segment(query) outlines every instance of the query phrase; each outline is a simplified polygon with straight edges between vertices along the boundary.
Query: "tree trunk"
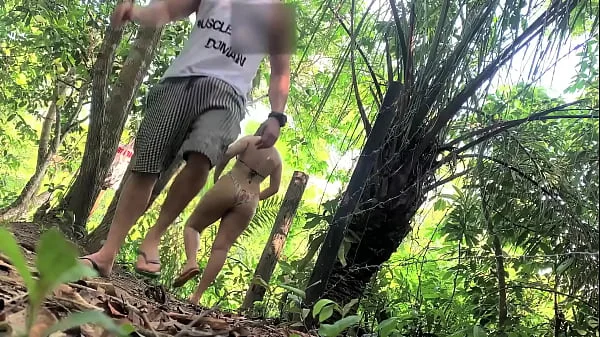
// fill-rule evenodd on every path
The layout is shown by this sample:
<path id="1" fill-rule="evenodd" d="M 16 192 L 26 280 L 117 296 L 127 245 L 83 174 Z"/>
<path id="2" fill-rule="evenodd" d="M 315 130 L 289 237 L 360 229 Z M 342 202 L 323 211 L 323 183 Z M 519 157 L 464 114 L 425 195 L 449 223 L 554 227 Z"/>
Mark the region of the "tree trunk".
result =
<path id="1" fill-rule="evenodd" d="M 118 34 L 112 32 L 106 37 L 100 54 L 95 66 L 94 77 L 101 76 L 99 80 L 94 78 L 90 125 L 83 157 L 79 173 L 75 181 L 62 201 L 52 213 L 62 212 L 67 219 L 72 218 L 73 224 L 69 221 L 63 222 L 61 228 L 64 232 L 80 238 L 85 235 L 85 226 L 91 209 L 114 157 L 128 115 L 139 87 L 146 73 L 161 35 L 161 29 L 143 28 L 138 31 L 136 39 L 125 62 L 117 80 L 105 105 L 101 104 L 106 94 L 103 80 L 109 64 L 108 60 L 112 59 L 118 40 L 113 38 Z"/>
<path id="2" fill-rule="evenodd" d="M 327 298 L 342 304 L 361 297 L 366 286 L 377 272 L 382 264 L 388 260 L 411 230 L 410 221 L 425 200 L 425 187 L 432 182 L 437 151 L 434 143 L 423 144 L 424 129 L 410 128 L 410 125 L 401 120 L 403 113 L 401 109 L 407 109 L 405 87 L 398 87 L 392 92 L 389 88 L 386 96 L 393 95 L 394 118 L 382 144 L 375 152 L 373 160 L 374 166 L 366 177 L 356 208 L 349 210 L 349 213 L 341 216 L 349 221 L 347 228 L 346 235 L 354 239 L 347 250 L 345 266 L 336 260 L 337 251 L 322 248 L 319 257 L 324 254 L 336 262 L 329 265 L 332 275 L 317 287 L 320 279 L 312 277 L 307 290 L 307 305 L 313 303 L 320 298 Z M 414 149 L 418 146 L 424 146 L 420 156 L 415 158 Z M 382 109 L 390 103 L 384 102 Z M 368 136 L 377 134 L 375 130 Z M 324 269 L 328 266 L 318 266 Z"/>
<path id="3" fill-rule="evenodd" d="M 308 175 L 302 172 L 295 171 L 291 180 L 279 211 L 274 223 L 273 229 L 267 242 L 255 271 L 254 278 L 259 277 L 268 284 L 283 249 L 296 212 L 308 181 Z M 242 309 L 248 309 L 252 307 L 254 302 L 261 301 L 264 297 L 266 289 L 262 286 L 252 282 L 247 292 L 244 301 L 242 305 Z"/>
<path id="4" fill-rule="evenodd" d="M 389 127 L 394 118 L 394 106 L 398 100 L 401 86 L 398 82 L 392 82 L 389 87 L 380 111 L 374 124 L 372 132 L 368 136 L 360 157 L 339 206 L 336 211 L 328 232 L 322 246 L 308 284 L 306 291 L 307 296 L 306 301 L 307 305 L 312 306 L 323 294 L 327 287 L 333 266 L 336 260 L 337 254 L 344 238 L 348 224 L 354 211 L 359 203 L 365 185 L 376 159 Z"/>
<path id="5" fill-rule="evenodd" d="M 487 81 L 492 79 L 496 72 L 509 61 L 532 40 L 545 33 L 544 28 L 566 17 L 581 2 L 577 1 L 555 1 L 497 55 L 488 55 L 491 59 L 474 74 L 456 82 L 461 76 L 453 71 L 466 51 L 465 46 L 472 43 L 480 43 L 481 34 L 464 35 L 450 57 L 441 59 L 442 69 L 438 76 L 427 76 L 427 64 L 423 58 L 415 58 L 412 45 L 421 38 L 415 32 L 416 13 L 410 12 L 410 24 L 401 22 L 396 11 L 392 9 L 398 35 L 405 38 L 399 76 L 403 84 L 393 108 L 395 115 L 382 145 L 376 152 L 377 159 L 362 187 L 357 189 L 361 196 L 356 208 L 348 209 L 343 199 L 331 225 L 307 287 L 307 304 L 311 305 L 317 298 L 328 298 L 342 304 L 361 297 L 368 283 L 383 263 L 387 261 L 410 231 L 410 221 L 424 201 L 426 192 L 433 184 L 435 171 L 444 161 L 449 162 L 456 155 L 492 136 L 491 132 L 453 151 L 439 162 L 435 159 L 440 153 L 449 123 Z M 345 266 L 335 259 L 343 238 L 339 235 L 345 228 L 353 239 L 348 250 Z M 486 2 L 477 18 L 472 32 L 481 29 L 491 18 L 494 7 Z M 339 216 L 338 211 L 343 208 L 350 211 Z M 344 198 L 353 197 L 349 187 Z M 421 72 L 414 70 L 424 66 L 425 70 Z M 341 218 L 348 226 L 338 224 Z M 368 138 L 378 134 L 373 130 Z"/>
<path id="6" fill-rule="evenodd" d="M 66 84 L 59 82 L 55 87 L 51 102 L 43 122 L 39 140 L 36 166 L 34 174 L 30 178 L 22 190 L 20 194 L 10 205 L 5 208 L 0 210 L 0 222 L 3 221 L 13 220 L 23 215 L 29 210 L 35 195 L 40 188 L 42 182 L 50 163 L 51 159 L 57 151 L 57 147 L 50 143 L 52 136 L 52 128 L 55 123 L 61 123 L 57 118 L 59 115 L 56 103 L 59 97 L 65 93 L 66 89 Z M 61 139 L 61 134 L 54 134 L 55 139 Z"/>
<path id="7" fill-rule="evenodd" d="M 116 192 L 99 226 L 94 229 L 85 239 L 85 248 L 90 252 L 94 252 L 100 249 L 108 234 L 114 215 L 121 191 L 121 188 L 130 175 L 131 171 L 129 166 L 123 177 L 120 187 Z M 184 162 L 182 158 L 178 157 L 165 172 L 163 172 L 154 187 L 148 204 L 146 210 L 150 208 L 155 200 L 166 186 L 174 175 L 183 167 Z M 130 160 L 130 166 L 134 162 Z"/>

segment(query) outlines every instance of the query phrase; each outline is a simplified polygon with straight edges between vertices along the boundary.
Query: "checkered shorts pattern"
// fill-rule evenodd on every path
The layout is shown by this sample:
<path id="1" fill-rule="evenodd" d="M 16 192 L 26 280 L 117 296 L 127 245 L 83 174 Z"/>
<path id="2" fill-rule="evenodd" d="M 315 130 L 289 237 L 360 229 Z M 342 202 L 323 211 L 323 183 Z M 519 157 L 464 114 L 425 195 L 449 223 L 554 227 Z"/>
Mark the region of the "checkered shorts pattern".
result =
<path id="1" fill-rule="evenodd" d="M 136 172 L 159 174 L 168 168 L 179 152 L 185 159 L 190 152 L 203 153 L 210 161 L 212 167 L 220 160 L 229 145 L 236 140 L 240 133 L 240 124 L 245 115 L 244 100 L 231 85 L 217 78 L 202 76 L 192 77 L 169 78 L 151 88 L 146 98 L 145 107 L 145 114 L 136 138 L 132 170 Z"/>

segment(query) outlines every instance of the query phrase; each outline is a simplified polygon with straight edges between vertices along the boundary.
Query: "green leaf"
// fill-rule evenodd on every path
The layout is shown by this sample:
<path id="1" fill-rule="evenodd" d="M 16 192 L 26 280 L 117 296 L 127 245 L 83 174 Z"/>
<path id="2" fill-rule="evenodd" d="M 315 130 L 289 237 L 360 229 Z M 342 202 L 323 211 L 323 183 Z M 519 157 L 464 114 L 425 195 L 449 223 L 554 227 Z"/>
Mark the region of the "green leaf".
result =
<path id="1" fill-rule="evenodd" d="M 455 332 L 450 335 L 446 336 L 449 337 L 462 337 L 467 333 L 468 329 L 469 328 L 465 328 Z"/>
<path id="2" fill-rule="evenodd" d="M 15 78 L 15 83 L 21 86 L 23 86 L 27 85 L 27 76 L 23 73 L 19 73 L 16 79 Z"/>
<path id="3" fill-rule="evenodd" d="M 277 285 L 282 288 L 292 292 L 301 298 L 304 299 L 306 298 L 306 294 L 303 290 L 284 284 Z"/>
<path id="4" fill-rule="evenodd" d="M 33 293 L 35 290 L 35 282 L 29 270 L 22 250 L 11 232 L 4 228 L 0 228 L 0 252 L 6 255 L 17 270 L 24 282 L 29 293 Z"/>
<path id="5" fill-rule="evenodd" d="M 86 324 L 96 324 L 102 327 L 112 333 L 114 333 L 120 336 L 127 336 L 136 330 L 129 324 L 118 326 L 112 319 L 102 312 L 93 310 L 95 311 L 74 312 L 56 323 L 45 331 L 45 336 L 48 336 L 53 333 L 66 330 L 72 328 Z"/>
<path id="6" fill-rule="evenodd" d="M 327 299 L 319 299 L 321 300 L 317 301 L 313 307 L 313 317 L 316 317 L 321 311 L 324 307 L 328 305 L 335 304 L 335 302 L 331 300 Z"/>
<path id="7" fill-rule="evenodd" d="M 438 211 L 445 210 L 448 206 L 448 202 L 445 200 L 441 198 L 440 198 L 434 203 L 433 207 L 434 211 Z"/>
<path id="8" fill-rule="evenodd" d="M 37 248 L 36 266 L 40 274 L 39 285 L 39 292 L 36 299 L 40 300 L 58 284 L 76 281 L 84 277 L 93 277 L 98 274 L 91 268 L 83 264 L 78 262 L 78 252 L 74 245 L 65 239 L 57 229 L 52 228 L 41 235 L 39 244 Z"/>
<path id="9" fill-rule="evenodd" d="M 396 328 L 397 324 L 398 318 L 396 317 L 392 317 L 388 319 L 387 319 L 378 324 L 379 337 L 387 337 L 393 332 L 398 330 Z"/>
<path id="10" fill-rule="evenodd" d="M 339 335 L 343 331 L 350 327 L 356 325 L 360 320 L 360 316 L 352 315 L 339 320 L 333 324 L 322 324 L 319 328 L 319 334 L 324 337 L 335 337 Z"/>
<path id="11" fill-rule="evenodd" d="M 350 302 L 345 305 L 344 306 L 342 310 L 342 316 L 344 317 L 351 311 L 355 304 L 356 305 L 358 303 L 358 299 L 352 299 Z"/>
<path id="12" fill-rule="evenodd" d="M 476 337 L 486 337 L 487 335 L 485 331 L 480 326 L 476 325 L 474 326 L 473 327 L 473 336 Z"/>
<path id="13" fill-rule="evenodd" d="M 268 290 L 270 289 L 269 285 L 259 276 L 257 274 L 252 281 L 253 284 L 256 284 L 261 286 Z"/>
<path id="14" fill-rule="evenodd" d="M 572 265 L 574 261 L 575 261 L 573 257 L 570 257 L 564 261 L 557 267 L 556 272 L 557 274 L 561 274 Z"/>
<path id="15" fill-rule="evenodd" d="M 319 322 L 323 322 L 330 318 L 333 315 L 334 307 L 333 305 L 326 305 L 319 313 Z"/>
<path id="16" fill-rule="evenodd" d="M 341 244 L 338 250 L 338 254 L 337 255 L 338 259 L 344 268 L 347 264 L 347 262 L 345 258 L 345 242 Z"/>

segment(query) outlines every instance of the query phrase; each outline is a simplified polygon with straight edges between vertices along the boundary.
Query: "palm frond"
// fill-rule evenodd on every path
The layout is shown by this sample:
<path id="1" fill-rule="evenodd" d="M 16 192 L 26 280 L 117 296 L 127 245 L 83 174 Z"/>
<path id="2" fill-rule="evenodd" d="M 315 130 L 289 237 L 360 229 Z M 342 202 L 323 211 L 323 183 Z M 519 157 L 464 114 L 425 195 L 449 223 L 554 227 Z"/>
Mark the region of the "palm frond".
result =
<path id="1" fill-rule="evenodd" d="M 250 236 L 258 232 L 260 232 L 272 227 L 276 218 L 282 203 L 283 199 L 280 195 L 276 195 L 261 202 L 258 207 L 255 214 L 247 228 L 242 235 L 245 236 Z"/>

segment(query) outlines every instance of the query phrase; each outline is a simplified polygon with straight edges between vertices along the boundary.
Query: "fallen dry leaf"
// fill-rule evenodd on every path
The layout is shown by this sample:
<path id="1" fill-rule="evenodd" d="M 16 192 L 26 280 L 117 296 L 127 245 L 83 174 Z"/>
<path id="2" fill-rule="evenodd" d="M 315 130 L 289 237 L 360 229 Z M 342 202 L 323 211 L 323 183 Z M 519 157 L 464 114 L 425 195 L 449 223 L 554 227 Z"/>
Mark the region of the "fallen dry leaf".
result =
<path id="1" fill-rule="evenodd" d="M 101 336 L 104 332 L 104 329 L 96 325 L 92 324 L 85 324 L 80 327 L 81 334 L 85 337 L 97 337 Z"/>
<path id="2" fill-rule="evenodd" d="M 29 337 L 43 337 L 46 330 L 50 327 L 57 322 L 56 316 L 46 308 L 42 308 L 39 312 L 37 318 L 35 322 L 31 328 L 29 335 Z"/>
<path id="3" fill-rule="evenodd" d="M 29 337 L 41 337 L 44 335 L 44 331 L 55 323 L 57 320 L 56 316 L 46 308 L 42 308 L 39 312 L 37 317 L 33 325 L 30 330 Z M 6 322 L 12 329 L 13 336 L 23 334 L 26 328 L 26 323 L 27 313 L 25 308 L 16 313 L 9 315 Z"/>
<path id="4" fill-rule="evenodd" d="M 266 320 L 254 319 L 230 313 L 217 312 L 216 308 L 204 309 L 190 304 L 184 300 L 180 301 L 169 294 L 160 286 L 150 285 L 130 274 L 115 268 L 110 280 L 102 278 L 78 282 L 58 287 L 45 302 L 45 308 L 36 324 L 39 329 L 65 315 L 67 311 L 78 311 L 91 306 L 103 311 L 114 319 L 124 323 L 132 323 L 139 331 L 130 336 L 153 336 L 162 337 L 180 335 L 206 337 L 210 336 L 263 337 L 290 337 L 293 333 L 303 337 L 314 337 L 315 335 L 295 331 L 287 327 L 278 327 Z M 24 330 L 27 293 L 22 280 L 14 270 L 9 261 L 4 261 L 0 258 L 0 315 L 5 315 L 4 327 L 0 316 L 0 337 L 9 336 L 18 329 Z M 98 326 L 89 324 L 70 331 L 53 334 L 52 337 L 80 336 L 89 337 L 113 337 Z M 20 222 L 17 236 L 19 240 L 29 240 L 34 246 L 39 237 L 39 226 Z M 30 263 L 35 258 L 35 254 L 27 253 L 26 257 Z M 8 310 L 2 311 L 2 299 Z M 196 320 L 194 328 L 187 326 Z M 22 238 L 18 236 L 24 233 L 30 233 Z M 15 299 L 14 303 L 8 302 Z"/>
<path id="5" fill-rule="evenodd" d="M 105 305 L 106 305 L 108 309 L 108 313 L 113 317 L 118 318 L 123 318 L 127 317 L 127 311 L 123 305 L 120 303 L 109 299 L 105 301 Z"/>

